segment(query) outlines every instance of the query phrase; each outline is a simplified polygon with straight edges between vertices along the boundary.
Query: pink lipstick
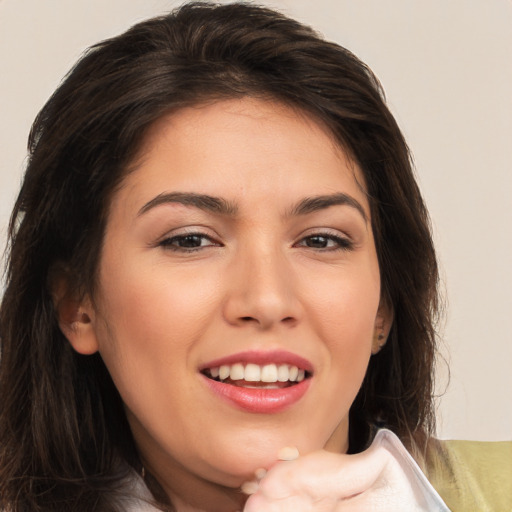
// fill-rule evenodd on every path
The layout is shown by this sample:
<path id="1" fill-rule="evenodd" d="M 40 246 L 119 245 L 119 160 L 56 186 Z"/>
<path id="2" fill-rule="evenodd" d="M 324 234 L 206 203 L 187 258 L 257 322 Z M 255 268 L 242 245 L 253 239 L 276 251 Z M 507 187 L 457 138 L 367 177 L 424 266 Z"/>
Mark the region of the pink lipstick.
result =
<path id="1" fill-rule="evenodd" d="M 235 354 L 208 362 L 199 368 L 205 383 L 211 391 L 224 400 L 238 408 L 249 412 L 266 414 L 279 412 L 295 404 L 302 398 L 309 388 L 313 371 L 313 366 L 309 361 L 295 354 L 284 351 L 250 351 Z"/>

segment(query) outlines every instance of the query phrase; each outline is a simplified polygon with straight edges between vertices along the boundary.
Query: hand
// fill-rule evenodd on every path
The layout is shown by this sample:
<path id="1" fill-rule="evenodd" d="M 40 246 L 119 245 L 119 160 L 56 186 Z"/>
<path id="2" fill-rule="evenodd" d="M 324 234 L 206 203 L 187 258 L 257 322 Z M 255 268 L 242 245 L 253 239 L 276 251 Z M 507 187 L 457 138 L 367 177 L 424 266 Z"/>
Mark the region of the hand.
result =
<path id="1" fill-rule="evenodd" d="M 244 512 L 366 512 L 374 511 L 385 512 L 416 512 L 429 510 L 416 483 L 409 478 L 398 460 L 382 446 L 371 446 L 367 451 L 354 455 L 336 454 L 324 451 L 319 451 L 300 457 L 295 460 L 277 462 L 260 481 L 244 507 Z"/>

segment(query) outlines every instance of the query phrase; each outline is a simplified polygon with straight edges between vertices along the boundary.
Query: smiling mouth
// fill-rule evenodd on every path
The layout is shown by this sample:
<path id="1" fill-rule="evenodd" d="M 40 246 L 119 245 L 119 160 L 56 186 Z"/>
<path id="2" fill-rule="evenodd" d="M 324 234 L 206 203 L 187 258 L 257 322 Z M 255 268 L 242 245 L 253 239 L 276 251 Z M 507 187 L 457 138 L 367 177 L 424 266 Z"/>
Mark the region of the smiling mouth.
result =
<path id="1" fill-rule="evenodd" d="M 296 366 L 287 364 L 270 364 L 260 365 L 252 363 L 237 363 L 230 365 L 224 365 L 204 369 L 201 373 L 212 380 L 239 387 L 259 389 L 281 389 L 293 386 L 312 376 L 310 372 Z"/>

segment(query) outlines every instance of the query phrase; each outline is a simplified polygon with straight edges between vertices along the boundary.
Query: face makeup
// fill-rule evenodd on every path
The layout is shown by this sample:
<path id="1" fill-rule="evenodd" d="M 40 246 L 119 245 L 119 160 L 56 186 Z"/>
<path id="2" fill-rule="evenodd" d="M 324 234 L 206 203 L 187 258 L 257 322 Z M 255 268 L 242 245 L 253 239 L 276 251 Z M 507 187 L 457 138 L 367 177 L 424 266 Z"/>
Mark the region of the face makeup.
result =
<path id="1" fill-rule="evenodd" d="M 359 169 L 336 144 L 326 128 L 307 115 L 277 103 L 245 98 L 187 108 L 158 120 L 150 130 L 133 168 L 112 199 L 100 262 L 98 291 L 88 310 L 91 331 L 87 352 L 98 349 L 125 404 L 126 414 L 144 464 L 171 496 L 219 504 L 219 510 L 236 509 L 221 500 L 231 492 L 234 502 L 240 499 L 239 486 L 259 469 L 271 465 L 282 446 L 294 446 L 303 454 L 322 448 L 343 451 L 348 447 L 348 413 L 366 372 L 380 309 L 380 276 L 370 222 L 370 211 Z"/>

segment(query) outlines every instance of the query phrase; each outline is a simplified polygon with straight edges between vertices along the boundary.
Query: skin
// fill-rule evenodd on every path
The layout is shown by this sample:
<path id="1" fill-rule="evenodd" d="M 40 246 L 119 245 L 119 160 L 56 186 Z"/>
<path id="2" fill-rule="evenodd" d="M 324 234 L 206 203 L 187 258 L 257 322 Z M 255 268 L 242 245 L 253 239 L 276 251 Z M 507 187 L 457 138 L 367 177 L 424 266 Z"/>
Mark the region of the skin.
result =
<path id="1" fill-rule="evenodd" d="M 361 172 L 321 124 L 304 114 L 280 104 L 245 98 L 184 109 L 156 122 L 148 134 L 134 168 L 112 199 L 100 262 L 98 295 L 84 299 L 71 322 L 61 318 L 61 327 L 77 352 L 88 354 L 99 351 L 125 403 L 127 416 L 143 461 L 180 510 L 239 511 L 247 498 L 238 489 L 243 482 L 252 479 L 255 468 L 273 466 L 281 447 L 295 445 L 303 455 L 322 449 L 343 454 L 348 448 L 348 411 L 362 382 L 372 351 L 376 353 L 375 335 L 390 324 L 389 312 L 380 303 L 380 275 Z M 207 362 L 246 350 L 265 351 L 275 349 L 286 350 L 310 360 L 315 370 L 308 391 L 296 404 L 275 414 L 258 414 L 238 409 L 211 392 L 197 368 Z M 233 210 L 219 214 L 191 205 L 152 201 L 160 195 L 174 192 L 204 194 L 224 199 Z M 354 203 L 334 205 L 298 215 L 293 209 L 307 197 L 337 194 L 347 194 Z M 201 233 L 194 251 L 183 247 L 183 236 Z"/>
<path id="2" fill-rule="evenodd" d="M 426 492 L 419 478 L 414 476 L 408 463 L 390 441 L 377 441 L 367 450 L 356 455 L 336 454 L 324 451 L 317 451 L 288 462 L 280 462 L 273 466 L 263 479 L 257 483 L 257 491 L 248 499 L 243 512 L 366 512 L 370 511 L 389 512 L 424 512 L 428 510 L 448 510 L 440 508 L 432 493 Z"/>

